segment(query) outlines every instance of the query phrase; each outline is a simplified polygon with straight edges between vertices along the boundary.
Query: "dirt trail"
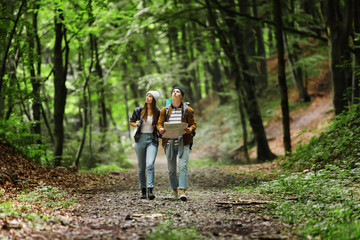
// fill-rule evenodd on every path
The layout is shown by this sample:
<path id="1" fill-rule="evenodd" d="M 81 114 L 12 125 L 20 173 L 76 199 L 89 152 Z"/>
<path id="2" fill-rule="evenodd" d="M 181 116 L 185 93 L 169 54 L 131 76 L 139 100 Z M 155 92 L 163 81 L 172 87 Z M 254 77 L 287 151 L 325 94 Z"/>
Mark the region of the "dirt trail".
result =
<path id="1" fill-rule="evenodd" d="M 249 193 L 240 195 L 237 191 L 231 189 L 231 186 L 238 186 L 245 182 L 254 181 L 254 177 L 248 172 L 269 171 L 277 164 L 269 163 L 262 165 L 253 165 L 244 171 L 241 166 L 235 167 L 207 167 L 195 169 L 188 169 L 188 202 L 172 199 L 169 185 L 166 158 L 160 146 L 155 165 L 155 186 L 154 190 L 156 197 L 153 201 L 139 199 L 138 179 L 136 171 L 130 172 L 127 178 L 130 187 L 123 191 L 91 193 L 84 193 L 81 197 L 81 207 L 76 214 L 86 221 L 81 232 L 91 232 L 96 239 L 101 234 L 102 238 L 133 239 L 140 239 L 149 234 L 159 221 L 163 222 L 170 218 L 174 227 L 192 226 L 207 239 L 283 239 L 296 238 L 289 233 L 284 233 L 288 226 L 281 224 L 278 220 L 261 213 L 265 205 L 260 204 L 237 206 L 229 204 L 219 205 L 220 202 L 238 202 L 242 200 L 267 200 L 256 194 Z M 131 157 L 136 165 L 136 156 L 132 153 Z M 102 231 L 105 226 L 110 228 L 108 232 Z M 94 231 L 94 223 L 99 229 Z"/>
<path id="2" fill-rule="evenodd" d="M 156 198 L 152 201 L 139 199 L 139 194 L 137 177 L 135 172 L 130 172 L 127 180 L 131 182 L 130 188 L 123 191 L 106 191 L 82 193 L 80 203 L 81 207 L 73 213 L 80 219 L 72 225 L 78 226 L 77 230 L 69 228 L 69 237 L 74 239 L 85 237 L 84 233 L 88 233 L 87 237 L 98 239 L 140 239 L 149 234 L 159 221 L 170 219 L 174 227 L 192 226 L 207 239 L 287 239 L 295 237 L 283 232 L 287 227 L 274 219 L 261 213 L 264 206 L 260 205 L 245 205 L 236 207 L 229 205 L 219 206 L 216 202 L 232 202 L 247 199 L 266 200 L 255 194 L 241 194 L 226 187 L 232 184 L 238 185 L 245 180 L 250 180 L 248 175 L 232 172 L 227 169 L 212 167 L 211 168 L 189 169 L 189 189 L 188 194 L 189 200 L 185 202 L 171 198 L 168 183 L 167 169 L 156 169 L 156 186 L 155 190 Z"/>

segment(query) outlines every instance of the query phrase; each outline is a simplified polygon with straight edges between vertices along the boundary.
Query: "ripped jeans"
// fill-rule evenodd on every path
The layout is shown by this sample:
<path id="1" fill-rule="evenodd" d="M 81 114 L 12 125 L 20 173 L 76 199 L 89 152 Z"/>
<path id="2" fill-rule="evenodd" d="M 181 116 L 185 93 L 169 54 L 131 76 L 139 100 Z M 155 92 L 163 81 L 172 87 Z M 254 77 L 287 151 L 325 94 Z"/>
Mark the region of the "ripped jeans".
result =
<path id="1" fill-rule="evenodd" d="M 183 150 L 180 154 L 179 149 L 179 145 L 174 145 L 173 142 L 169 142 L 171 143 L 166 144 L 164 149 L 166 157 L 167 157 L 168 169 L 170 184 L 171 189 L 177 189 L 175 188 L 183 189 L 187 189 L 187 168 L 189 157 L 190 150 L 189 145 L 187 145 L 183 146 Z M 178 180 L 177 173 L 177 158 L 178 156 L 179 168 L 179 178 Z"/>

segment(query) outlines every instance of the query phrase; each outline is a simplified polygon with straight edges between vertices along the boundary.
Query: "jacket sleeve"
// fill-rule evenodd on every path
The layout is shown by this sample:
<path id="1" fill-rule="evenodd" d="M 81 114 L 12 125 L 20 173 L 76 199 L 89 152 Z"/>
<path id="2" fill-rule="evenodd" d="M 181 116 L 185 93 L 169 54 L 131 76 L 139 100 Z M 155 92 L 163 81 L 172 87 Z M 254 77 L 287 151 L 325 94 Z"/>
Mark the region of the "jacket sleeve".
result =
<path id="1" fill-rule="evenodd" d="M 164 128 L 165 114 L 165 107 L 163 107 L 160 112 L 160 115 L 158 121 L 157 126 L 156 126 L 158 131 L 161 129 L 159 128 Z"/>
<path id="2" fill-rule="evenodd" d="M 137 122 L 135 121 L 140 120 L 141 109 L 140 107 L 136 107 L 134 111 L 133 112 L 132 116 L 130 117 L 129 122 Z"/>
<path id="3" fill-rule="evenodd" d="M 194 111 L 191 107 L 188 107 L 188 125 L 192 133 L 193 132 L 195 131 L 197 127 Z"/>

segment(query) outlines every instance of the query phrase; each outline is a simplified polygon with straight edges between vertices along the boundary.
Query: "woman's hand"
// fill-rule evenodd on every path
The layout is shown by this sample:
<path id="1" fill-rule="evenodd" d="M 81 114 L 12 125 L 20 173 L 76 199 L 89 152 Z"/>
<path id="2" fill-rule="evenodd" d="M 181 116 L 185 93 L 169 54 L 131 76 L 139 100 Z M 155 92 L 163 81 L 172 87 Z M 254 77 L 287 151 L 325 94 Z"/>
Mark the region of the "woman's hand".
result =
<path id="1" fill-rule="evenodd" d="M 159 131 L 160 134 L 163 134 L 167 131 L 163 128 L 160 128 Z"/>
<path id="2" fill-rule="evenodd" d="M 129 124 L 133 127 L 138 127 L 140 123 L 140 120 L 139 120 L 135 122 L 129 122 Z"/>
<path id="3" fill-rule="evenodd" d="M 186 133 L 186 134 L 190 134 L 191 133 L 191 129 L 188 127 L 184 129 Z"/>

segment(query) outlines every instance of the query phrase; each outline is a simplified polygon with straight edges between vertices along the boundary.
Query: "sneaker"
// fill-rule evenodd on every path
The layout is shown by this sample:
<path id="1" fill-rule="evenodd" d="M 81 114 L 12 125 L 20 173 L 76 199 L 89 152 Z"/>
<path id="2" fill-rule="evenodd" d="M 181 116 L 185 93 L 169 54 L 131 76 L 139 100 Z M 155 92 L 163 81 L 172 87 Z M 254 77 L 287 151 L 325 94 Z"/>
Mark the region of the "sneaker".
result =
<path id="1" fill-rule="evenodd" d="M 186 190 L 184 189 L 180 189 L 180 200 L 185 201 L 187 201 Z"/>
<path id="2" fill-rule="evenodd" d="M 172 196 L 174 199 L 178 199 L 178 190 L 177 189 L 173 189 L 172 192 Z"/>

